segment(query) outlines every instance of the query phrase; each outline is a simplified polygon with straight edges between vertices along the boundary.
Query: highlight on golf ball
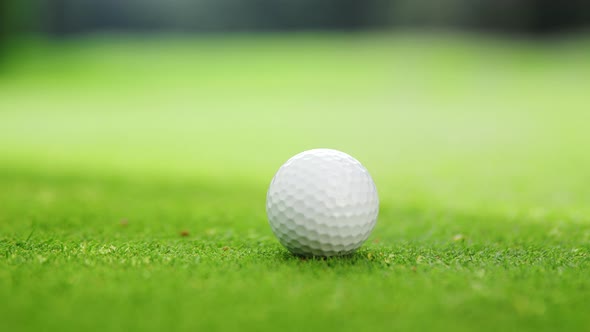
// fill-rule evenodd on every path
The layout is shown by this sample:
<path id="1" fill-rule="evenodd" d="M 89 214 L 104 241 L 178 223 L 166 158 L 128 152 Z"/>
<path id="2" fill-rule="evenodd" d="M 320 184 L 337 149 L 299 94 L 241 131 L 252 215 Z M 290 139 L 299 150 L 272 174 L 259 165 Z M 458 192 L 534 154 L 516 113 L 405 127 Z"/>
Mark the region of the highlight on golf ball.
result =
<path id="1" fill-rule="evenodd" d="M 344 255 L 354 252 L 366 241 L 376 224 L 379 210 L 379 200 L 376 186 L 367 169 L 357 160 L 344 152 L 330 149 L 313 149 L 297 154 L 282 165 L 273 178 L 267 193 L 266 210 L 271 228 L 281 244 L 294 254 L 305 256 L 333 256 Z"/>

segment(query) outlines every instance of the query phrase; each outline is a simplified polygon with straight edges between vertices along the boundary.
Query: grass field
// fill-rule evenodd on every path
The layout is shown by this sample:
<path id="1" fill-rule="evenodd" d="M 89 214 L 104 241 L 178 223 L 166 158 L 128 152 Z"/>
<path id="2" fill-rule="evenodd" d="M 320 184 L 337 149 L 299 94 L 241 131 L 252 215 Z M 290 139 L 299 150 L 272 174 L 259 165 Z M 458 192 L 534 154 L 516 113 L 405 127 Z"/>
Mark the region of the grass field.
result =
<path id="1" fill-rule="evenodd" d="M 323 328 L 327 330 L 582 331 L 590 330 L 590 43 L 586 38 L 539 42 L 494 39 L 475 36 L 379 35 L 270 35 L 266 36 L 148 38 L 100 36 L 64 41 L 31 40 L 17 45 L 0 66 L 0 329 L 4 331 L 213 330 L 299 331 Z M 341 149 L 356 157 L 372 172 L 382 200 L 379 221 L 371 237 L 359 252 L 348 258 L 302 259 L 291 256 L 273 237 L 264 210 L 266 189 L 275 171 L 290 156 L 315 146 Z"/>

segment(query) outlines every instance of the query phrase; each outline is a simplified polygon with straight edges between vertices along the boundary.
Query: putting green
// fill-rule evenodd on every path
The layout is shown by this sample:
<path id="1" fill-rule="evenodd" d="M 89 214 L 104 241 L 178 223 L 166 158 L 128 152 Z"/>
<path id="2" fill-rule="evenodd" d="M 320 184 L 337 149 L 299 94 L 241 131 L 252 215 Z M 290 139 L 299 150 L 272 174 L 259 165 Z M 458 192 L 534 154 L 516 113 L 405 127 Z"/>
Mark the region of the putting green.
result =
<path id="1" fill-rule="evenodd" d="M 477 36 L 401 35 L 285 35 L 148 39 L 136 37 L 106 36 L 63 41 L 26 40 L 6 56 L 0 71 L 0 294 L 1 330 L 211 330 L 215 329 L 276 330 L 332 329 L 347 330 L 382 329 L 472 331 L 574 331 L 588 328 L 590 305 L 590 174 L 588 93 L 590 86 L 590 44 L 584 39 L 537 42 L 499 40 Z M 371 171 L 381 198 L 380 218 L 372 236 L 357 254 L 345 258 L 301 259 L 289 255 L 274 238 L 267 223 L 264 208 L 266 188 L 278 166 L 295 153 L 314 147 L 336 148 L 355 156 Z"/>

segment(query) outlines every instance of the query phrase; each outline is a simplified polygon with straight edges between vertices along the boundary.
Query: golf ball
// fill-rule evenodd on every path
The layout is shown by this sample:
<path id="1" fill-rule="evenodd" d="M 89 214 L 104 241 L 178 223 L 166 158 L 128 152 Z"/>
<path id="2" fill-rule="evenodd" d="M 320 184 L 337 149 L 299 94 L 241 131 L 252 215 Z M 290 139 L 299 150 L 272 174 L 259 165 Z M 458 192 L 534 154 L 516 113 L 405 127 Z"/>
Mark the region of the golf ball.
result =
<path id="1" fill-rule="evenodd" d="M 376 186 L 368 171 L 356 159 L 345 153 L 330 149 L 314 149 L 297 154 L 282 165 L 273 178 L 267 193 L 266 209 L 270 225 L 281 244 L 294 254 L 306 256 L 332 256 L 349 254 L 358 249 L 369 236 L 377 221 L 379 206 L 379 201 Z"/>

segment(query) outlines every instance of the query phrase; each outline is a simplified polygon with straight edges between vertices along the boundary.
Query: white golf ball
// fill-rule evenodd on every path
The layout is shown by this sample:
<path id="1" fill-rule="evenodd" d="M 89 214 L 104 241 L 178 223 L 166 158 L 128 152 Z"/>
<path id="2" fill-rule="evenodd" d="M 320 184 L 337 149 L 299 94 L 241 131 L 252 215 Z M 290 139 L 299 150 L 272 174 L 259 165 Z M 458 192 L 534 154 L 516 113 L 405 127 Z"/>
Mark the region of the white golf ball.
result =
<path id="1" fill-rule="evenodd" d="M 375 184 L 367 170 L 357 160 L 345 153 L 330 149 L 313 149 L 296 155 L 283 164 L 273 178 L 267 193 L 266 208 L 270 226 L 282 245 L 294 254 L 308 256 L 332 256 L 349 254 L 358 249 L 369 236 L 377 221 L 379 206 L 379 200 Z"/>

